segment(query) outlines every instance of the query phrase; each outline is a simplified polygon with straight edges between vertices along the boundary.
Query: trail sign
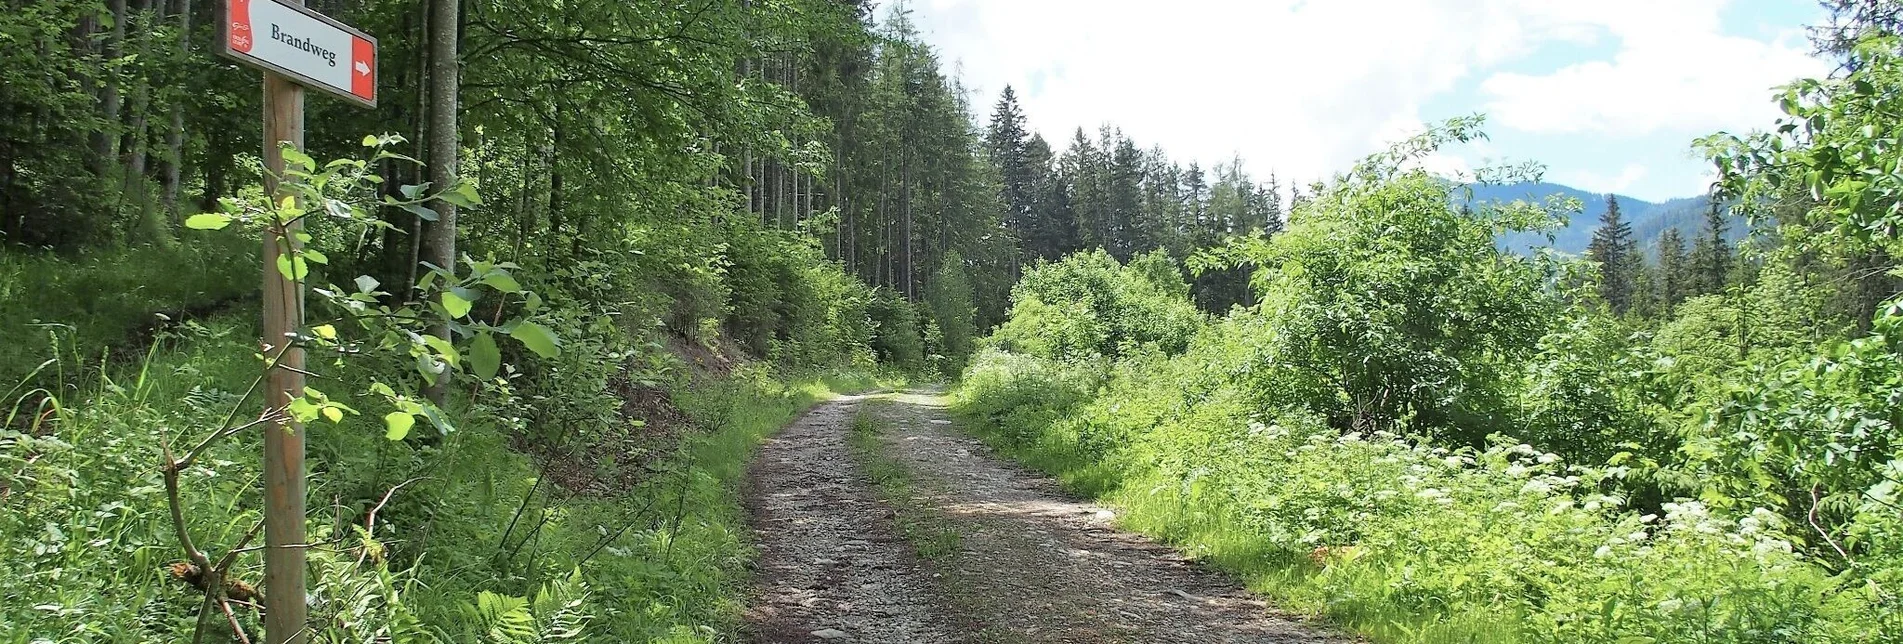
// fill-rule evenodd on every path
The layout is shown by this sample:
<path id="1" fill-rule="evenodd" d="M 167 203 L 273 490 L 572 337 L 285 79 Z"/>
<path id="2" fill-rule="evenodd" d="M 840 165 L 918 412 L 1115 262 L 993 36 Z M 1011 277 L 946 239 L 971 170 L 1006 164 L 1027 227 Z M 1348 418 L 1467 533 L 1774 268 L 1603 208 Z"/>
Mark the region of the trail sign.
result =
<path id="1" fill-rule="evenodd" d="M 340 22 L 287 0 L 225 0 L 226 15 L 221 53 L 239 62 L 280 74 L 308 87 L 333 94 L 366 107 L 375 107 L 377 96 L 377 44 L 375 39 Z"/>

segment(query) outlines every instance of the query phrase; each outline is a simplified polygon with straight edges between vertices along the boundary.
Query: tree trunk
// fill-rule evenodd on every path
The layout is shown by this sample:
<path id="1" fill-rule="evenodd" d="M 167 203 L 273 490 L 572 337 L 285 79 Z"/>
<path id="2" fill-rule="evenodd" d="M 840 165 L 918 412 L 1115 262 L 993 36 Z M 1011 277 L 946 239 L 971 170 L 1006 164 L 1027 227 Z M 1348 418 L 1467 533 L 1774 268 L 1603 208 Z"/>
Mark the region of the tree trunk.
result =
<path id="1" fill-rule="evenodd" d="M 429 0 L 430 23 L 429 138 L 429 170 L 432 190 L 440 192 L 454 188 L 458 179 L 459 133 L 457 120 L 459 108 L 459 59 L 458 54 L 459 0 Z M 439 219 L 427 227 L 423 259 L 453 273 L 456 269 L 456 237 L 457 217 L 456 206 L 447 200 L 435 199 L 431 205 Z M 430 400 L 440 405 L 444 402 L 447 380 L 446 373 L 425 391 Z M 453 341 L 448 324 L 444 322 L 432 328 L 432 335 Z"/>
<path id="2" fill-rule="evenodd" d="M 163 171 L 162 202 L 165 212 L 175 226 L 182 222 L 182 215 L 178 207 L 179 193 L 181 189 L 184 140 L 184 108 L 185 92 L 174 92 L 170 113 L 170 125 L 167 135 L 167 149 Z M 180 32 L 178 46 L 181 57 L 189 58 L 191 48 L 192 0 L 177 0 L 176 12 L 178 16 Z"/>
<path id="3" fill-rule="evenodd" d="M 96 169 L 102 176 L 111 169 L 111 160 L 118 156 L 118 139 L 116 131 L 121 115 L 120 71 L 114 64 L 123 56 L 127 16 L 127 0 L 108 0 L 108 7 L 113 24 L 104 48 L 105 62 L 108 66 L 99 99 L 100 109 L 105 129 L 96 133 L 93 141 Z"/>
<path id="4" fill-rule="evenodd" d="M 564 180 L 561 161 L 565 148 L 564 130 L 561 120 L 561 109 L 559 103 L 551 109 L 554 115 L 552 130 L 553 152 L 550 158 L 550 170 L 549 189 L 547 209 L 549 213 L 551 237 L 547 245 L 551 257 L 560 244 L 560 236 L 565 223 L 563 186 Z"/>

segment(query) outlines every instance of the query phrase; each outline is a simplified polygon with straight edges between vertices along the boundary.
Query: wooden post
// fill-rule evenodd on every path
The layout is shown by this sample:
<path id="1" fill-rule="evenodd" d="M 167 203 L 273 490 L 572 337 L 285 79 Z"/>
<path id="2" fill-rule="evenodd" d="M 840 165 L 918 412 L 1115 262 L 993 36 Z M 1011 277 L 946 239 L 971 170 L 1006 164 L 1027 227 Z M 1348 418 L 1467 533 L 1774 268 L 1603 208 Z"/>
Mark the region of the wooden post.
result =
<path id="1" fill-rule="evenodd" d="M 289 402 L 303 395 L 304 354 L 298 347 L 284 348 L 303 323 L 302 285 L 281 273 L 277 267 L 280 254 L 297 252 L 301 245 L 294 235 L 299 225 L 270 225 L 263 237 L 263 343 L 265 356 L 283 355 L 269 368 L 265 393 L 266 412 L 272 419 L 264 425 L 265 574 L 264 578 L 266 643 L 273 644 L 304 644 L 309 639 L 306 627 L 305 441 L 304 428 L 286 412 Z M 266 192 L 281 200 L 278 176 L 285 171 L 281 142 L 303 149 L 304 89 L 280 74 L 265 72 L 263 84 L 263 131 Z"/>

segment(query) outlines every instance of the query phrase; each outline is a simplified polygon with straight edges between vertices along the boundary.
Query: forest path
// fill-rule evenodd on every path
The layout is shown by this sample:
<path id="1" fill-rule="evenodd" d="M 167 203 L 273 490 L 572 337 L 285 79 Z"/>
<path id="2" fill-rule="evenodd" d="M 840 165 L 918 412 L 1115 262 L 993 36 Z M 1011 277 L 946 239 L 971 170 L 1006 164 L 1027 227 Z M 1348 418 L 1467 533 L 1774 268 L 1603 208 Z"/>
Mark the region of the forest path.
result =
<path id="1" fill-rule="evenodd" d="M 748 633 L 755 642 L 1213 643 L 1220 642 L 1303 643 L 1356 641 L 1275 612 L 1231 579 L 1193 564 L 1168 547 L 1112 527 L 1112 511 L 1065 495 L 1055 482 L 998 458 L 981 442 L 954 430 L 941 397 L 920 392 L 840 399 L 817 408 L 763 446 L 749 481 L 748 502 L 762 554 L 758 593 L 746 617 Z"/>

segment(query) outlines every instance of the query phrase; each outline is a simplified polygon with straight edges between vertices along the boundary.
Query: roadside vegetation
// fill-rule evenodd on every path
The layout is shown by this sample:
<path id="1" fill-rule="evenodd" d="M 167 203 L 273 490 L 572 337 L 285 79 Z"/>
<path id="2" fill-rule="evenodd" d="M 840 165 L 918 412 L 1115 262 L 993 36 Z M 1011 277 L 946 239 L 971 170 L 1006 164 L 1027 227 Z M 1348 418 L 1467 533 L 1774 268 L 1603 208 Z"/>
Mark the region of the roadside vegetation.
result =
<path id="1" fill-rule="evenodd" d="M 1846 265 L 1899 251 L 1889 209 L 1869 210 L 1877 185 L 1862 182 L 1894 156 L 1852 136 L 1854 123 L 1899 86 L 1892 40 L 1859 48 L 1859 69 L 1844 79 L 1792 86 L 1790 127 L 1771 134 L 1709 140 L 1728 192 L 1771 231 L 1735 258 L 1722 292 L 1690 298 L 1651 317 L 1609 303 L 1607 265 L 1590 257 L 1516 256 L 1495 249 L 1502 232 L 1545 227 L 1577 203 L 1464 203 L 1462 186 L 1410 167 L 1439 146 L 1478 137 L 1478 120 L 1454 120 L 1335 179 L 1294 210 L 1283 233 L 1242 239 L 1191 264 L 1252 267 L 1255 304 L 1212 317 L 1194 311 L 1185 279 L 1166 258 L 1144 255 L 1124 265 L 1098 252 L 1033 267 L 1015 289 L 1008 319 L 981 346 L 958 391 L 959 408 L 1007 451 L 1122 509 L 1121 524 L 1185 547 L 1293 608 L 1337 620 L 1384 642 L 1876 642 L 1903 638 L 1903 534 L 1896 407 L 1903 312 L 1893 302 L 1858 306 L 1840 290 Z"/>
<path id="2" fill-rule="evenodd" d="M 1471 185 L 1537 179 L 1532 167 L 1451 179 L 1418 169 L 1439 146 L 1481 138 L 1481 117 L 1453 119 L 1314 186 L 1254 180 L 1239 159 L 1203 170 L 1106 127 L 1053 148 L 1006 87 L 986 124 L 901 4 L 848 1 L 503 3 L 379 0 L 321 7 L 379 37 L 381 100 L 368 111 L 310 97 L 302 146 L 272 147 L 285 171 L 265 171 L 257 75 L 218 61 L 221 4 L 202 0 L 10 0 L 0 18 L 0 374 L 0 636 L 0 642 L 259 642 L 269 612 L 261 525 L 303 527 L 308 577 L 305 620 L 275 625 L 316 642 L 730 642 L 750 581 L 751 544 L 738 489 L 756 444 L 819 399 L 905 380 L 957 380 L 957 407 L 1003 449 L 1120 508 L 1123 523 L 1199 554 L 1292 608 L 1335 619 L 1384 642 L 1903 642 L 1903 251 L 1903 41 L 1877 3 L 1827 2 L 1835 21 L 1817 40 L 1840 71 L 1779 90 L 1785 118 L 1749 135 L 1719 134 L 1697 142 L 1718 171 L 1702 230 L 1640 241 L 1611 197 L 1586 255 L 1503 253 L 1503 234 L 1547 232 L 1579 202 L 1480 202 Z M 956 556 L 961 536 L 904 501 L 919 492 L 900 463 L 877 455 L 878 423 L 862 414 L 852 440 L 926 558 Z M 302 425 L 307 461 L 304 499 L 265 498 L 265 431 Z"/>

